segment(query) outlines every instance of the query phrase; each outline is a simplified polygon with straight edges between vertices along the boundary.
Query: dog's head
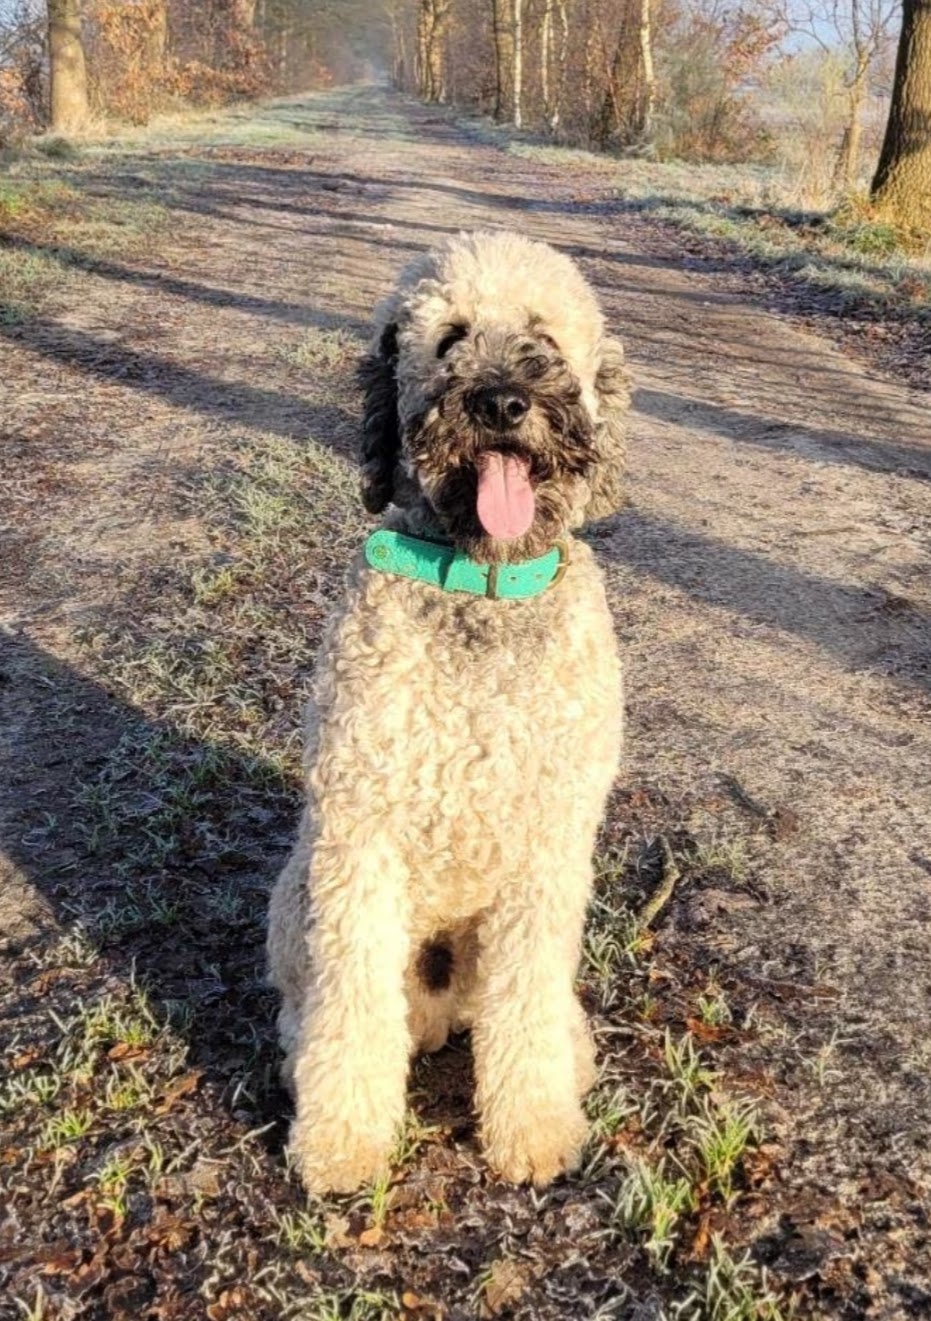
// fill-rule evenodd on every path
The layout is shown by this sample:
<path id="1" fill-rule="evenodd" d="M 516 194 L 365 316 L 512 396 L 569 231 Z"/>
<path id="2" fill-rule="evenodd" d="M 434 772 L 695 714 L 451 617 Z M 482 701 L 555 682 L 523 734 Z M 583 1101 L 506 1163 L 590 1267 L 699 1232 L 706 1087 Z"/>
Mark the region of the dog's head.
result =
<path id="1" fill-rule="evenodd" d="M 621 344 L 605 336 L 602 316 L 593 294 L 573 263 L 550 247 L 512 234 L 482 232 L 458 237 L 405 272 L 395 292 L 382 307 L 375 343 L 361 366 L 365 403 L 362 453 L 364 502 L 371 513 L 381 512 L 390 502 L 405 508 L 426 502 L 432 520 L 462 549 L 480 561 L 520 560 L 543 553 L 570 529 L 619 507 L 624 415 L 629 399 Z"/>

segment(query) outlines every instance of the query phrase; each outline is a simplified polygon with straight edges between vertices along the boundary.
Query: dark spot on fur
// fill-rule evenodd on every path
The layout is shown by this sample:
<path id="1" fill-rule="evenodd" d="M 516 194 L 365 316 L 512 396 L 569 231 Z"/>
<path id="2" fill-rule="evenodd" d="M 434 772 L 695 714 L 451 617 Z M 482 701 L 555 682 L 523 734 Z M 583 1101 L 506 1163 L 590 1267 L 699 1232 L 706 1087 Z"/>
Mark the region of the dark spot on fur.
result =
<path id="1" fill-rule="evenodd" d="M 451 982 L 453 965 L 453 953 L 449 947 L 438 943 L 427 943 L 421 949 L 417 962 L 417 973 L 421 982 L 428 991 L 435 993 L 448 989 Z"/>

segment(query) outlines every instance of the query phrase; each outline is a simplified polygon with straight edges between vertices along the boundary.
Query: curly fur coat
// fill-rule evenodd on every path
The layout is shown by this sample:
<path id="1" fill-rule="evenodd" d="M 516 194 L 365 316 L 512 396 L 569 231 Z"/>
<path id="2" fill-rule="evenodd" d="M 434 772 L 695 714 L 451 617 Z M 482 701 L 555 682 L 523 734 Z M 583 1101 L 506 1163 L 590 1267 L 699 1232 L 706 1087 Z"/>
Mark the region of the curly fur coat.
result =
<path id="1" fill-rule="evenodd" d="M 307 719 L 307 803 L 297 844 L 272 895 L 268 942 L 271 977 L 283 996 L 279 1024 L 296 1109 L 290 1146 L 309 1190 L 350 1190 L 385 1168 L 403 1116 L 410 1054 L 441 1047 L 450 1031 L 471 1028 L 482 1144 L 490 1165 L 509 1180 L 545 1183 L 576 1162 L 587 1130 L 580 1100 L 595 1078 L 591 1037 L 574 989 L 596 831 L 619 758 L 622 710 L 619 660 L 600 572 L 588 547 L 570 537 L 572 528 L 615 507 L 619 490 L 621 422 L 628 401 L 620 345 L 604 336 L 600 310 L 574 265 L 553 250 L 509 234 L 477 234 L 453 240 L 407 272 L 381 312 L 374 347 L 365 364 L 364 491 L 370 510 L 392 505 L 388 525 L 416 533 L 438 525 L 456 545 L 482 561 L 520 560 L 567 538 L 571 560 L 562 579 L 532 600 L 508 601 L 456 593 L 369 568 L 360 554 L 350 569 L 347 592 L 323 644 Z M 520 536 L 503 541 L 484 527 L 475 509 L 488 449 L 499 451 L 510 478 L 533 489 L 534 523 Z M 520 392 L 521 425 L 489 428 L 486 391 Z"/>

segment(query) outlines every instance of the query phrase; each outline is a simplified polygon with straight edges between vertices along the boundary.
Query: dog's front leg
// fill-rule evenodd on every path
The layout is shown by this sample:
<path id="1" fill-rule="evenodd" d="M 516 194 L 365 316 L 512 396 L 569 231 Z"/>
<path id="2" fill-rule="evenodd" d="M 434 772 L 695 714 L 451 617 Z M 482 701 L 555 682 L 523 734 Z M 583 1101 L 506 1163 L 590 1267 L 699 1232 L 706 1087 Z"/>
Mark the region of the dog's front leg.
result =
<path id="1" fill-rule="evenodd" d="M 590 1043 L 573 990 L 589 875 L 588 863 L 574 878 L 568 868 L 548 884 L 521 885 L 502 893 L 481 926 L 478 995 L 473 1036 L 482 1140 L 490 1165 L 513 1182 L 531 1181 L 539 1186 L 577 1165 L 587 1127 L 579 1096 L 592 1082 Z"/>
<path id="2" fill-rule="evenodd" d="M 384 1172 L 404 1111 L 409 1048 L 404 975 L 409 953 L 406 871 L 393 850 L 355 830 L 356 844 L 318 842 L 311 867 L 312 925 L 309 935 L 312 978 L 294 1066 L 296 1113 L 289 1146 L 308 1191 L 352 1191 Z"/>

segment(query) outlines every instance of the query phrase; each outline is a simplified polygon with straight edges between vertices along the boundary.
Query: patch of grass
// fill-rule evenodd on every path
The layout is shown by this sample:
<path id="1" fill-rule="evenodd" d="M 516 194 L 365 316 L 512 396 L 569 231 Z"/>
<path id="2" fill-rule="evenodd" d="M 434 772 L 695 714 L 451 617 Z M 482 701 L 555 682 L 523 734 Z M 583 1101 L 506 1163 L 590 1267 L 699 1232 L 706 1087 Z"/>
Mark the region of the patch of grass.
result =
<path id="1" fill-rule="evenodd" d="M 733 1015 L 723 991 L 712 981 L 703 993 L 698 997 L 697 1004 L 698 1017 L 702 1023 L 710 1027 L 727 1027 L 733 1022 Z"/>
<path id="2" fill-rule="evenodd" d="M 274 1238 L 277 1245 L 295 1253 L 320 1253 L 326 1250 L 327 1234 L 325 1223 L 318 1211 L 292 1211 L 274 1212 Z"/>
<path id="3" fill-rule="evenodd" d="M 43 302 L 61 285 L 61 268 L 55 260 L 42 252 L 24 252 L 13 249 L 0 248 L 0 325 L 17 325 L 38 311 Z"/>
<path id="4" fill-rule="evenodd" d="M 656 1268 L 664 1271 L 676 1242 L 676 1227 L 683 1215 L 694 1209 L 695 1195 L 691 1181 L 685 1174 L 667 1175 L 668 1163 L 661 1159 L 655 1166 L 643 1160 L 635 1160 L 622 1182 L 611 1210 L 610 1223 L 614 1227 L 633 1232 L 642 1238 L 644 1249 Z"/>
<path id="5" fill-rule="evenodd" d="M 100 1194 L 100 1204 L 120 1217 L 125 1215 L 127 1207 L 125 1194 L 131 1177 L 137 1168 L 131 1154 L 117 1150 L 108 1155 L 103 1165 L 91 1176 Z"/>
<path id="6" fill-rule="evenodd" d="M 719 1193 L 728 1205 L 734 1197 L 733 1180 L 741 1160 L 749 1145 L 758 1140 L 761 1130 L 760 1114 L 752 1101 L 734 1101 L 727 1099 L 719 1103 L 706 1096 L 698 1113 L 690 1117 L 687 1123 L 687 1132 L 710 1188 Z"/>
<path id="7" fill-rule="evenodd" d="M 151 252 L 152 244 L 177 226 L 168 209 L 154 197 L 102 196 L 82 165 L 70 169 L 67 183 L 50 172 L 60 168 L 61 155 L 46 151 L 46 160 L 35 159 L 20 166 L 18 177 L 0 182 L 0 238 L 7 241 L 0 249 L 0 324 L 15 324 L 39 313 L 75 281 L 85 279 L 95 260 Z"/>
<path id="8" fill-rule="evenodd" d="M 696 841 L 691 862 L 694 867 L 706 873 L 715 873 L 735 884 L 741 884 L 746 878 L 748 866 L 748 859 L 746 847 L 743 838 L 719 832 L 705 838 L 700 838 Z"/>
<path id="9" fill-rule="evenodd" d="M 310 1321 L 389 1321 L 400 1316 L 400 1309 L 394 1296 L 385 1292 L 355 1289 L 342 1291 L 322 1291 L 309 1299 L 299 1315 Z"/>
<path id="10" fill-rule="evenodd" d="M 149 1105 L 156 1093 L 156 1088 L 153 1082 L 142 1074 L 140 1070 L 129 1064 L 120 1069 L 114 1068 L 107 1079 L 103 1095 L 103 1103 L 109 1109 L 120 1112 L 136 1110 Z"/>
<path id="11" fill-rule="evenodd" d="M 436 1126 L 425 1123 L 414 1112 L 408 1111 L 402 1128 L 398 1136 L 389 1161 L 394 1169 L 402 1169 L 414 1160 L 425 1144 L 435 1138 L 439 1131 Z"/>
<path id="12" fill-rule="evenodd" d="M 819 1088 L 823 1088 L 831 1078 L 839 1076 L 840 1071 L 832 1067 L 832 1062 L 835 1058 L 839 1047 L 845 1043 L 846 1039 L 841 1036 L 839 1029 L 835 1029 L 828 1040 L 820 1046 L 813 1057 L 806 1060 L 805 1064 L 814 1077 Z"/>
<path id="13" fill-rule="evenodd" d="M 13 220 L 25 213 L 29 209 L 28 192 L 24 185 L 0 180 L 0 224 Z"/>
<path id="14" fill-rule="evenodd" d="M 78 145 L 66 138 L 59 136 L 44 136 L 35 140 L 34 145 L 36 151 L 50 159 L 72 161 L 80 158 L 81 150 Z"/>
<path id="15" fill-rule="evenodd" d="M 378 1177 L 363 1196 L 360 1202 L 369 1212 L 371 1223 L 374 1228 L 383 1228 L 392 1202 L 392 1192 L 393 1176 L 390 1169 Z"/>
<path id="16" fill-rule="evenodd" d="M 69 1025 L 68 1030 L 77 1043 L 80 1053 L 91 1053 L 97 1047 L 103 1045 L 110 1046 L 121 1044 L 131 1047 L 141 1047 L 151 1045 L 161 1028 L 145 992 L 134 986 L 129 1002 L 121 1002 L 112 996 L 80 1010 Z"/>
<path id="17" fill-rule="evenodd" d="M 686 1113 L 699 1102 L 703 1093 L 715 1084 L 718 1075 L 706 1066 L 691 1034 L 687 1033 L 675 1042 L 672 1033 L 667 1029 L 664 1035 L 663 1056 L 669 1079 L 662 1084 L 676 1095 L 680 1113 Z"/>
<path id="18" fill-rule="evenodd" d="M 624 1085 L 601 1087 L 590 1093 L 586 1103 L 586 1109 L 591 1125 L 591 1137 L 597 1141 L 603 1141 L 617 1135 L 631 1118 L 641 1114 L 641 1106 Z"/>
<path id="19" fill-rule="evenodd" d="M 26 1070 L 20 1074 L 15 1074 L 0 1080 L 0 1115 L 11 1115 L 22 1109 L 30 1109 L 51 1104 L 57 1098 L 62 1086 L 62 1079 L 59 1075 L 31 1070 Z"/>
<path id="20" fill-rule="evenodd" d="M 84 1107 L 65 1110 L 49 1118 L 42 1130 L 39 1139 L 40 1149 L 54 1149 L 71 1142 L 79 1140 L 89 1132 L 94 1122 L 94 1116 L 89 1108 Z"/>
<path id="21" fill-rule="evenodd" d="M 847 198 L 836 210 L 813 210 L 801 203 L 798 182 L 780 166 L 745 163 L 737 165 L 703 164 L 630 158 L 621 160 L 596 153 L 522 139 L 503 126 L 481 124 L 479 137 L 518 157 L 569 170 L 583 167 L 588 176 L 615 183 L 617 198 L 630 209 L 652 215 L 684 231 L 724 243 L 764 267 L 771 268 L 832 298 L 841 310 L 857 306 L 908 317 L 931 318 L 931 242 L 928 235 L 904 233 L 872 216 L 866 195 Z"/>
<path id="22" fill-rule="evenodd" d="M 33 1298 L 29 1301 L 17 1295 L 12 1296 L 12 1301 L 18 1309 L 17 1315 L 24 1321 L 45 1321 L 49 1314 L 46 1309 L 47 1298 L 41 1284 L 37 1284 Z"/>
<path id="23" fill-rule="evenodd" d="M 789 1321 L 794 1309 L 784 1305 L 777 1294 L 769 1287 L 767 1274 L 751 1261 L 749 1253 L 737 1258 L 731 1255 L 720 1235 L 713 1235 L 712 1254 L 705 1273 L 703 1284 L 676 1308 L 674 1315 L 678 1321 Z"/>
<path id="24" fill-rule="evenodd" d="M 582 961 L 582 976 L 585 983 L 594 991 L 601 1011 L 606 1012 L 615 1004 L 622 988 L 622 974 L 637 969 L 641 958 L 650 949 L 651 937 L 626 901 L 625 869 L 629 863 L 625 852 L 618 856 L 608 855 L 598 861 L 595 868 L 596 878 L 594 894 L 590 904 L 583 942 Z"/>
<path id="25" fill-rule="evenodd" d="M 343 328 L 309 328 L 298 341 L 275 346 L 275 354 L 286 363 L 304 369 L 313 369 L 317 371 L 332 372 L 351 367 L 359 355 L 361 346 L 357 337 Z"/>

